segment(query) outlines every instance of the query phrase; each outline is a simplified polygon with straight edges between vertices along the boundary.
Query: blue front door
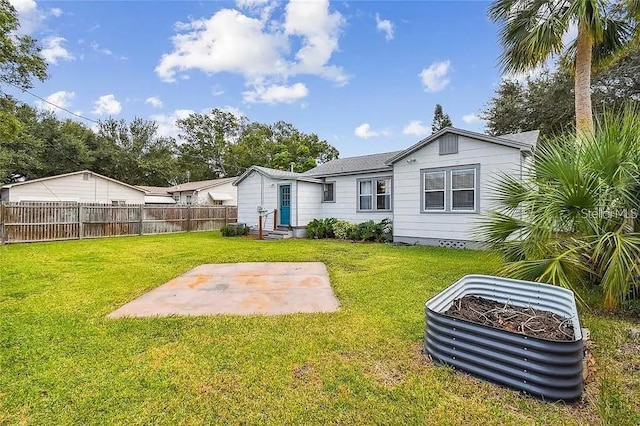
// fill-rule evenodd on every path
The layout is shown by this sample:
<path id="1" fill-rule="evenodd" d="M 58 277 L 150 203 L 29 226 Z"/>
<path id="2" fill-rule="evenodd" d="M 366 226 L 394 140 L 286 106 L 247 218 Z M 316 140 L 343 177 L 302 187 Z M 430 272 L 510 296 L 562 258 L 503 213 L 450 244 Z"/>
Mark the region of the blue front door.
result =
<path id="1" fill-rule="evenodd" d="M 286 226 L 290 225 L 291 191 L 291 185 L 279 185 L 280 215 L 280 225 Z"/>

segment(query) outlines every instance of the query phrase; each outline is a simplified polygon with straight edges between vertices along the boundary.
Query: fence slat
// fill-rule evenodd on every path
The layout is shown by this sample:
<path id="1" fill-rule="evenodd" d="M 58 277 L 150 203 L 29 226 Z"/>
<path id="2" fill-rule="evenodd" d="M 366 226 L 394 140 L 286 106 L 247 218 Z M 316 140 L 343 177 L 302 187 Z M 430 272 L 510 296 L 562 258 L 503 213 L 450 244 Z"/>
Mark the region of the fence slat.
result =
<path id="1" fill-rule="evenodd" d="M 85 203 L 85 204 L 58 202 L 31 202 L 27 203 L 0 203 L 0 243 L 11 243 L 96 238 L 118 236 L 213 230 L 237 221 L 237 207 L 223 206 L 178 206 L 124 205 L 116 206 Z"/>

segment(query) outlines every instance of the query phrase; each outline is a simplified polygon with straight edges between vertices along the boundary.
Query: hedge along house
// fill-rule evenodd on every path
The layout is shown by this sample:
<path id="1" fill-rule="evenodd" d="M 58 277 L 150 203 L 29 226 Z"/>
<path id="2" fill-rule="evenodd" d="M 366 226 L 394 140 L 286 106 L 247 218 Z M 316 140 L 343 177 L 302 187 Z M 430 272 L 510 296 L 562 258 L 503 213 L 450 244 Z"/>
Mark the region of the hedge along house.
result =
<path id="1" fill-rule="evenodd" d="M 238 189 L 238 221 L 256 228 L 260 219 L 266 231 L 277 229 L 288 230 L 291 236 L 304 236 L 306 225 L 314 218 L 335 218 L 356 223 L 387 218 L 393 220 L 393 239 L 397 242 L 467 248 L 476 248 L 482 244 L 474 238 L 474 228 L 481 213 L 490 209 L 493 193 L 491 185 L 497 175 L 508 174 L 519 177 L 530 162 L 539 132 L 533 131 L 496 137 L 450 127 L 441 130 L 402 151 L 384 153 L 333 160 L 303 173 L 295 173 L 253 166 L 234 182 Z"/>

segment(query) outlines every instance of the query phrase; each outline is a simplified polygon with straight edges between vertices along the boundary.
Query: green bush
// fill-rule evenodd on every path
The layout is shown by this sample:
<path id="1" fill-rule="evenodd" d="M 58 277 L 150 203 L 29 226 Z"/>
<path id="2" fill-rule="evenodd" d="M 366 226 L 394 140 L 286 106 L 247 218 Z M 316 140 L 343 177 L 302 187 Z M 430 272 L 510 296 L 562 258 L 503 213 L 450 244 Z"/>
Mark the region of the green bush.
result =
<path id="1" fill-rule="evenodd" d="M 391 219 L 385 219 L 379 222 L 369 221 L 358 224 L 353 224 L 347 221 L 330 218 L 325 219 L 313 219 L 307 226 L 307 237 L 313 239 L 335 238 L 342 239 L 350 239 L 356 241 L 363 241 L 386 242 L 391 241 L 392 237 Z"/>
<path id="2" fill-rule="evenodd" d="M 249 234 L 250 228 L 244 225 L 226 225 L 221 228 L 220 231 L 223 237 L 245 236 Z"/>
<path id="3" fill-rule="evenodd" d="M 371 220 L 355 225 L 349 233 L 349 238 L 356 241 L 363 241 L 386 242 L 391 241 L 392 237 L 392 223 L 390 219 L 383 219 L 382 221 L 376 222 Z"/>
<path id="4" fill-rule="evenodd" d="M 349 238 L 349 236 L 355 226 L 355 225 L 347 221 L 343 220 L 337 220 L 333 225 L 333 230 L 335 238 L 344 240 Z"/>
<path id="5" fill-rule="evenodd" d="M 307 234 L 308 238 L 313 239 L 317 239 L 334 238 L 334 234 L 333 227 L 338 220 L 334 218 L 327 218 L 325 219 L 313 219 L 307 226 Z"/>
<path id="6" fill-rule="evenodd" d="M 615 308 L 633 293 L 640 279 L 640 216 L 638 212 L 640 198 L 640 112 L 631 108 L 619 115 L 607 115 L 597 123 L 595 133 L 555 138 L 536 150 L 533 166 L 522 179 L 503 175 L 495 185 L 497 208 L 489 213 L 478 230 L 478 236 L 492 247 L 501 251 L 507 263 L 500 273 L 515 278 L 549 283 L 576 290 L 579 283 L 600 288 L 604 297 L 605 307 Z"/>

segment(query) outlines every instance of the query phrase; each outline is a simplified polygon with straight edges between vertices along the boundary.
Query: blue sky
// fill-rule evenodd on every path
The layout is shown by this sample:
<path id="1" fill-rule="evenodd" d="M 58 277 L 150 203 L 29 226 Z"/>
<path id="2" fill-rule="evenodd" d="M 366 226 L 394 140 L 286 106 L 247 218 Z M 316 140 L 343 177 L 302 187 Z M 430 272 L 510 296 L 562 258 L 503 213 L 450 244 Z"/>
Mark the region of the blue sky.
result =
<path id="1" fill-rule="evenodd" d="M 338 148 L 342 157 L 405 148 L 429 133 L 435 103 L 441 103 L 457 127 L 482 131 L 483 125 L 476 116 L 490 98 L 503 75 L 497 65 L 500 50 L 496 26 L 487 19 L 487 1 L 351 1 L 347 2 L 246 0 L 230 1 L 55 1 L 9 0 L 18 9 L 24 31 L 42 42 L 51 78 L 44 83 L 37 83 L 32 92 L 91 119 L 144 117 L 158 120 L 161 133 L 175 136 L 174 118 L 218 107 L 240 112 L 253 120 L 267 122 L 286 120 L 305 132 L 314 132 Z M 36 105 L 37 100 L 25 93 L 13 92 L 20 99 Z M 60 117 L 70 116 L 58 110 Z"/>

